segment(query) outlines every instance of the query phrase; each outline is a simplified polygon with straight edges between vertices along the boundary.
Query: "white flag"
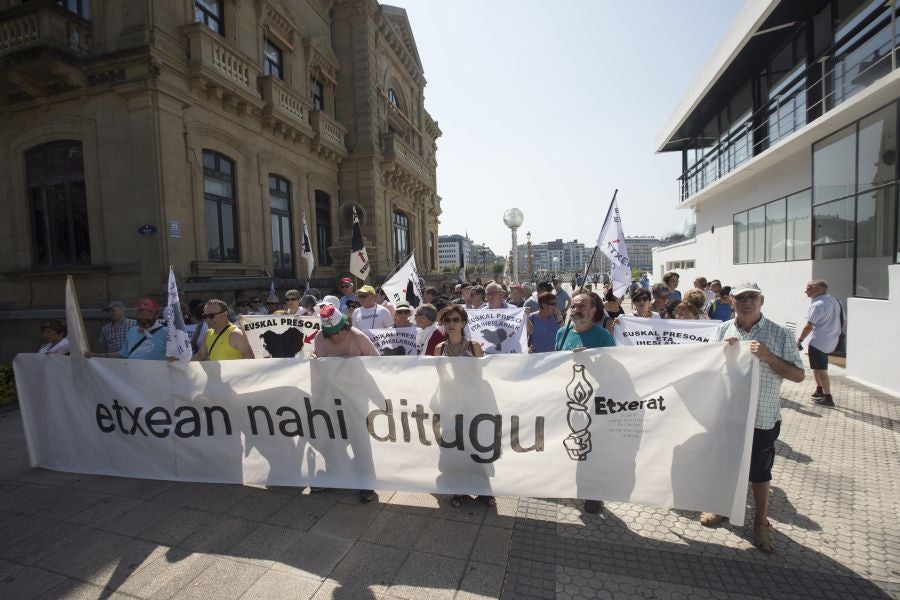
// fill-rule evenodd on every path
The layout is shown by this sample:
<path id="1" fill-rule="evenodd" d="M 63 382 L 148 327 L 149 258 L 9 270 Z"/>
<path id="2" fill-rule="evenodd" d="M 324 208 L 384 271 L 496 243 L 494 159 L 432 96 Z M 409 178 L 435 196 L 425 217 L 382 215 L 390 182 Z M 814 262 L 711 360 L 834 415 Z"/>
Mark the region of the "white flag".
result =
<path id="1" fill-rule="evenodd" d="M 612 291 L 618 297 L 622 297 L 631 283 L 631 269 L 619 212 L 615 197 L 612 201 L 600 234 L 595 245 L 611 260 L 611 271 Z"/>
<path id="2" fill-rule="evenodd" d="M 65 296 L 65 304 L 67 335 L 69 342 L 71 355 L 82 356 L 89 348 L 88 342 L 72 276 L 68 274 L 67 278 Z"/>
<path id="3" fill-rule="evenodd" d="M 349 268 L 350 272 L 360 279 L 364 280 L 369 276 L 370 268 L 366 250 L 364 244 L 359 221 L 355 206 L 353 208 L 353 222 L 351 250 Z"/>
<path id="4" fill-rule="evenodd" d="M 414 309 L 424 302 L 424 296 L 413 253 L 403 266 L 395 272 L 393 276 L 382 284 L 382 288 L 385 294 L 391 303 L 396 305 L 397 302 L 404 300 Z"/>
<path id="5" fill-rule="evenodd" d="M 460 283 L 466 282 L 466 276 L 465 249 L 464 245 L 460 242 L 460 266 L 458 274 L 458 279 Z"/>
<path id="6" fill-rule="evenodd" d="M 167 327 L 166 356 L 176 358 L 182 361 L 190 361 L 192 356 L 192 348 L 190 338 L 186 331 L 180 304 L 179 294 L 173 270 L 171 266 L 168 281 L 168 296 L 167 305 L 164 310 L 164 314 Z"/>
<path id="7" fill-rule="evenodd" d="M 314 266 L 314 260 L 306 219 L 306 211 L 303 211 L 302 216 L 302 255 L 306 262 L 307 266 L 307 287 L 309 286 L 309 282 Z"/>

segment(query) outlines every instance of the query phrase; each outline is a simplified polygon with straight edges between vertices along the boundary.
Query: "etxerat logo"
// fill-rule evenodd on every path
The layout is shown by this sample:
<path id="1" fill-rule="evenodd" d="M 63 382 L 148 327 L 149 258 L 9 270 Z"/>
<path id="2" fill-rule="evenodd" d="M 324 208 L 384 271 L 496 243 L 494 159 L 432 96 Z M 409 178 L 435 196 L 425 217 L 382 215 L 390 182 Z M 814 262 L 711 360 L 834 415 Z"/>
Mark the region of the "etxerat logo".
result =
<path id="1" fill-rule="evenodd" d="M 611 398 L 600 396 L 595 398 L 595 414 L 600 415 L 611 415 L 630 411 L 645 410 L 654 410 L 665 411 L 664 398 L 661 396 L 657 398 L 652 398 L 648 400 L 637 400 L 622 402 L 618 402 Z"/>

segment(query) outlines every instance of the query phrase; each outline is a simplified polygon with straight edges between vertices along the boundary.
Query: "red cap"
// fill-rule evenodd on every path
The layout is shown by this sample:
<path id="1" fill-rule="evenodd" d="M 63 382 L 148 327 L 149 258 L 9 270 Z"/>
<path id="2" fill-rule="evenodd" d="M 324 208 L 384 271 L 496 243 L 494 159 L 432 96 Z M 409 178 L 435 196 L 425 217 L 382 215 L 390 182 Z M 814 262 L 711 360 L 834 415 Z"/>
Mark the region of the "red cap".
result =
<path id="1" fill-rule="evenodd" d="M 345 283 L 353 283 L 351 279 L 346 277 L 341 279 L 340 283 L 344 284 Z"/>
<path id="2" fill-rule="evenodd" d="M 158 313 L 159 307 L 157 302 L 153 300 L 148 298 L 143 299 L 139 300 L 136 306 L 136 310 L 140 311 L 143 310 L 151 310 Z"/>

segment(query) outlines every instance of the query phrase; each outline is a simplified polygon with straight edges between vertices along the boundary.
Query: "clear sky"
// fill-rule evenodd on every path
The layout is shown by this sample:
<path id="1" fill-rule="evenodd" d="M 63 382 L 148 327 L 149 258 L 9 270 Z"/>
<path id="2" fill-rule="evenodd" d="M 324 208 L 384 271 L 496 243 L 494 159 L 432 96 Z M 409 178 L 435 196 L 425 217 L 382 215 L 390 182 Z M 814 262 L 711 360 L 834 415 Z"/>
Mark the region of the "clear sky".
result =
<path id="1" fill-rule="evenodd" d="M 485 243 L 498 253 L 508 252 L 510 235 L 501 218 L 506 208 L 519 207 L 526 217 L 518 241 L 530 230 L 534 244 L 559 238 L 592 244 L 597 238 L 611 197 L 616 187 L 625 236 L 662 235 L 682 231 L 689 213 L 675 209 L 680 162 L 679 153 L 655 154 L 655 140 L 729 28 L 743 0 L 646 0 L 641 3 L 607 0 L 381 0 L 407 10 L 426 76 L 425 105 L 444 133 L 438 141 L 438 193 L 442 198 L 441 235 L 467 232 L 476 243 Z"/>

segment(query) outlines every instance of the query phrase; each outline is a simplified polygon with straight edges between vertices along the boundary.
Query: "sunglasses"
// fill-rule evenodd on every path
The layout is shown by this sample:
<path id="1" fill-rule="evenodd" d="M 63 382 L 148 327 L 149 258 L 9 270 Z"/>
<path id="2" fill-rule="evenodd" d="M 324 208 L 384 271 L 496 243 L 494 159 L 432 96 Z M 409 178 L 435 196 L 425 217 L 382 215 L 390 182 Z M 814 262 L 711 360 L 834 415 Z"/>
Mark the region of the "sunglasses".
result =
<path id="1" fill-rule="evenodd" d="M 249 303 L 240 303 L 236 305 L 238 306 L 236 307 L 249 307 Z"/>
<path id="2" fill-rule="evenodd" d="M 733 297 L 736 302 L 740 303 L 742 302 L 755 301 L 759 298 L 759 294 L 749 294 L 747 295 L 742 295 Z"/>
<path id="3" fill-rule="evenodd" d="M 454 317 L 452 318 L 447 318 L 443 319 L 442 323 L 461 323 L 462 319 L 458 317 Z"/>
<path id="4" fill-rule="evenodd" d="M 298 301 L 301 299 L 297 297 L 289 297 L 291 298 L 286 298 L 286 301 L 290 302 L 294 301 Z"/>
<path id="5" fill-rule="evenodd" d="M 221 312 L 213 313 L 203 313 L 201 314 L 201 318 L 209 320 L 209 319 L 213 319 L 216 315 L 223 314 L 228 311 L 219 311 Z"/>
<path id="6" fill-rule="evenodd" d="M 353 287 L 352 284 L 343 284 L 342 283 L 341 288 L 344 288 Z"/>

